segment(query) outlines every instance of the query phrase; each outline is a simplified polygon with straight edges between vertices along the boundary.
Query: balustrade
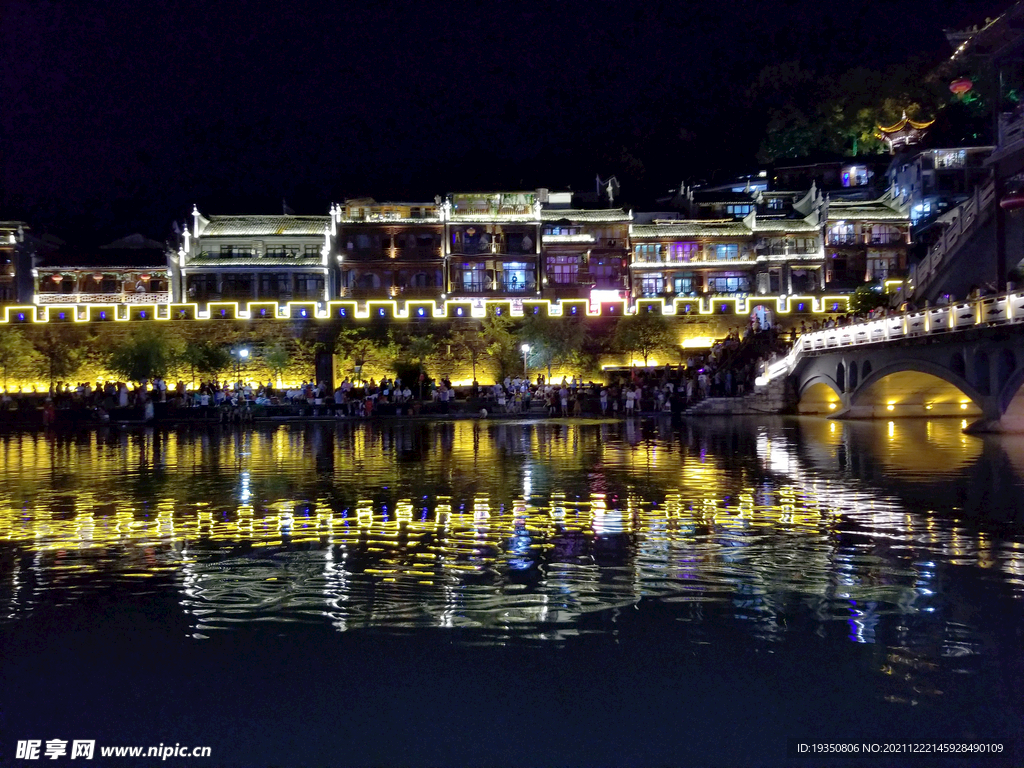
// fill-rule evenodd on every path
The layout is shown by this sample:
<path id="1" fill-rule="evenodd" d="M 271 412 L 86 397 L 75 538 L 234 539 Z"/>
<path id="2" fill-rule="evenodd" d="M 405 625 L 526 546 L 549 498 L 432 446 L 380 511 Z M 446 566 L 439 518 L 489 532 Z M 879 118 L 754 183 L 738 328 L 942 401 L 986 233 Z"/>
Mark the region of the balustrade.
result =
<path id="1" fill-rule="evenodd" d="M 42 304 L 147 304 L 170 303 L 170 293 L 166 291 L 154 292 L 74 293 L 40 293 L 36 294 L 37 303 Z"/>
<path id="2" fill-rule="evenodd" d="M 1014 292 L 938 307 L 933 307 L 879 319 L 857 322 L 851 325 L 809 332 L 802 335 L 786 357 L 768 367 L 767 376 L 773 378 L 792 370 L 801 355 L 823 352 L 841 348 L 889 341 L 1000 324 L 1024 324 L 1024 292 Z"/>
<path id="3" fill-rule="evenodd" d="M 924 259 L 911 270 L 912 279 L 911 292 L 916 293 L 924 290 L 934 278 L 946 265 L 961 243 L 971 234 L 975 224 L 981 225 L 986 222 L 994 209 L 995 187 L 991 182 L 983 188 L 976 188 L 973 196 L 958 207 L 950 217 L 950 221 L 941 238 L 932 246 Z"/>

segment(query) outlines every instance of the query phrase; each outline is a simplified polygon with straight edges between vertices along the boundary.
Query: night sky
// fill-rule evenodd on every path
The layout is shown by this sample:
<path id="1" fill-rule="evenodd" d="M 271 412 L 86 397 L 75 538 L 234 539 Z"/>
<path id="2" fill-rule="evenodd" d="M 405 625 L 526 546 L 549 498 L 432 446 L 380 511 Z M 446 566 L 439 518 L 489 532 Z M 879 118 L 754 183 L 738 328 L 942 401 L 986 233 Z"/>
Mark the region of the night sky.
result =
<path id="1" fill-rule="evenodd" d="M 298 213 L 326 213 L 330 202 L 362 194 L 384 199 L 424 199 L 457 190 L 534 187 L 593 189 L 595 174 L 618 174 L 626 203 L 642 205 L 683 178 L 695 179 L 715 168 L 749 169 L 763 130 L 763 117 L 747 109 L 743 93 L 763 65 L 794 60 L 817 70 L 838 71 L 860 64 L 881 68 L 915 54 L 949 55 L 942 28 L 978 23 L 1008 7 L 1008 1 L 919 0 L 839 1 L 576 3 L 174 3 L 163 0 L 50 3 L 8 0 L 3 4 L 2 119 L 3 162 L 0 219 L 25 218 L 35 228 L 77 242 L 103 242 L 138 230 L 160 239 L 198 203 L 205 213 L 280 213 L 282 197 Z"/>

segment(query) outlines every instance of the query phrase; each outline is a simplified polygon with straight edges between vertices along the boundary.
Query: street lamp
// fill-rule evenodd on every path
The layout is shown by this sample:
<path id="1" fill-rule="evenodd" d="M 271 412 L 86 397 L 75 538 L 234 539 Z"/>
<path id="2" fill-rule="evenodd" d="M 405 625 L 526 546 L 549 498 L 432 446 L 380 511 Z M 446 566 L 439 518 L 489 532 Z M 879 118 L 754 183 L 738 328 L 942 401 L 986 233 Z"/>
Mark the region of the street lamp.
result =
<path id="1" fill-rule="evenodd" d="M 528 379 L 528 355 L 531 348 L 529 344 L 524 343 L 521 347 L 521 350 L 523 354 L 524 370 L 524 379 Z"/>
<path id="2" fill-rule="evenodd" d="M 243 347 L 235 350 L 236 358 L 236 381 L 235 386 L 236 392 L 239 388 L 240 376 L 240 369 L 242 361 L 248 359 L 250 352 L 248 348 Z"/>

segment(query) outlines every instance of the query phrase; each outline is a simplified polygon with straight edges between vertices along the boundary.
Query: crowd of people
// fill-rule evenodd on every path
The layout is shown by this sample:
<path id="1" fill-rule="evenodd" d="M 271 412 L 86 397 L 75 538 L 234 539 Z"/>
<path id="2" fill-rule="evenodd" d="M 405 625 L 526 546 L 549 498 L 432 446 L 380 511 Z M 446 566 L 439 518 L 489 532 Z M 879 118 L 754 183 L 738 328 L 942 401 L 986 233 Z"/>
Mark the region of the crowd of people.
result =
<path id="1" fill-rule="evenodd" d="M 681 412 L 707 398 L 740 397 L 753 391 L 755 379 L 771 360 L 788 352 L 799 330 L 781 334 L 776 327 L 764 327 L 756 320 L 742 331 L 735 329 L 704 352 L 695 351 L 679 365 L 611 370 L 607 381 L 600 384 L 577 377 L 548 381 L 542 374 L 532 381 L 524 376 L 508 376 L 492 385 L 454 386 L 449 379 L 432 380 L 423 375 L 411 382 L 397 377 L 363 381 L 346 378 L 332 390 L 322 382 L 306 381 L 300 387 L 280 388 L 267 384 L 210 380 L 191 387 L 179 379 L 173 387 L 159 377 L 133 386 L 125 382 L 82 382 L 72 385 L 60 381 L 51 387 L 44 408 L 44 421 L 52 424 L 58 410 L 86 412 L 93 421 L 107 421 L 115 409 L 143 409 L 148 419 L 158 403 L 162 414 L 171 409 L 204 409 L 187 418 L 215 419 L 226 422 L 250 421 L 264 407 L 287 406 L 301 414 L 342 418 L 363 418 L 381 415 L 449 414 L 457 402 L 459 411 L 477 415 L 527 415 L 557 417 L 592 415 L 615 417 L 647 413 Z M 10 410 L 18 407 L 17 396 L 4 394 L 0 406 Z M 825 321 L 825 328 L 855 321 L 853 315 Z M 816 330 L 820 323 L 803 323 L 799 333 Z M 270 407 L 267 413 L 284 413 Z"/>

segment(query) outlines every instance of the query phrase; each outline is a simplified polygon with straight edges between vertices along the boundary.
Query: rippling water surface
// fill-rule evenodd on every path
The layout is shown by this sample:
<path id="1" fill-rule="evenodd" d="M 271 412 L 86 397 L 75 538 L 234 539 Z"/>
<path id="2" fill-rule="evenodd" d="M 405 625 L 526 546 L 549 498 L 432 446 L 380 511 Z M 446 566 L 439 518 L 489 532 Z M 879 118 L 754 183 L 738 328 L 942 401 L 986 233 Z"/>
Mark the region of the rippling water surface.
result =
<path id="1" fill-rule="evenodd" d="M 363 424 L 201 432 L 103 431 L 72 436 L 0 435 L 0 629 L 10 642 L 0 666 L 5 678 L 2 757 L 16 740 L 89 726 L 111 743 L 214 742 L 221 764 L 786 764 L 787 739 L 1001 740 L 1011 761 L 1021 752 L 1024 684 L 1024 439 L 967 437 L 953 420 L 852 423 L 741 419 L 672 425 L 666 422 Z M 265 729 L 286 720 L 288 736 Z M 63 684 L 72 700 L 51 699 Z M 135 692 L 111 691 L 110 679 Z"/>

